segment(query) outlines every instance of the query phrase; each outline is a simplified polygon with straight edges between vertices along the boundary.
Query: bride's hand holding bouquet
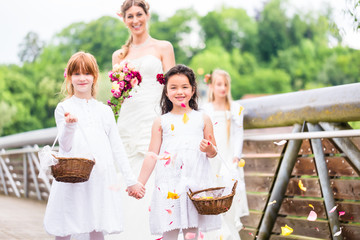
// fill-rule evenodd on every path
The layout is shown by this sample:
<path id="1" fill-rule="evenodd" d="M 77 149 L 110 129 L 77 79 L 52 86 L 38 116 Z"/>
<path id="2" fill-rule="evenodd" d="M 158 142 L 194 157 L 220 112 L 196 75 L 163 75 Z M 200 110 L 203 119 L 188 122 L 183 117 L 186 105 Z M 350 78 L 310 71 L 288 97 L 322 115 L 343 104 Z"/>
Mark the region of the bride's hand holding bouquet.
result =
<path id="1" fill-rule="evenodd" d="M 136 68 L 126 61 L 119 64 L 114 64 L 112 71 L 109 72 L 109 78 L 112 83 L 112 87 L 111 91 L 112 95 L 108 101 L 108 105 L 112 108 L 116 122 L 118 118 L 121 106 L 125 99 L 131 97 L 130 92 L 135 86 L 141 84 L 142 78 L 139 72 L 134 69 Z"/>

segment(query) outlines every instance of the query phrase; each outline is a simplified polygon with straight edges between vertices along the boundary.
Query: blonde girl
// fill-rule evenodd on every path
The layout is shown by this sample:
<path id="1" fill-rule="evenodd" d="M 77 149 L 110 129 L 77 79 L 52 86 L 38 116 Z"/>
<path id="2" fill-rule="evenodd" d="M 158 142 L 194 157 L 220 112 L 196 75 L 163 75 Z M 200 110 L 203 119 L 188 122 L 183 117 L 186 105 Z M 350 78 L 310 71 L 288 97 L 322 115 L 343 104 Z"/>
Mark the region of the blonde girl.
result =
<path id="1" fill-rule="evenodd" d="M 232 100 L 231 93 L 231 79 L 229 74 L 225 70 L 217 69 L 212 72 L 210 77 L 208 93 L 208 103 L 202 107 L 210 117 L 214 124 L 214 133 L 218 146 L 218 156 L 228 163 L 230 163 L 226 165 L 235 167 L 239 180 L 236 194 L 231 209 L 223 215 L 222 228 L 219 234 L 225 239 L 239 240 L 240 238 L 238 233 L 242 226 L 240 217 L 250 214 L 247 202 L 244 178 L 244 169 L 236 164 L 240 161 L 242 155 L 243 137 L 243 118 L 244 114 L 243 107 Z M 218 176 L 219 184 L 223 184 L 223 176 L 229 173 L 221 160 L 217 159 L 211 159 L 211 165 L 215 175 Z"/>

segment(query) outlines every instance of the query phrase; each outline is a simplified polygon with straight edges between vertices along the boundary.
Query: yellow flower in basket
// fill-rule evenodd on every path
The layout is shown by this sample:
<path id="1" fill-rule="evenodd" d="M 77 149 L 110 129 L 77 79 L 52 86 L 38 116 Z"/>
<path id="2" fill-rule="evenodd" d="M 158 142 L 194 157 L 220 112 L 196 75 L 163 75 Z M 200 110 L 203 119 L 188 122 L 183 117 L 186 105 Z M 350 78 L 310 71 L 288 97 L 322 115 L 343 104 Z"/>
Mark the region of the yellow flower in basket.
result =
<path id="1" fill-rule="evenodd" d="M 203 199 L 213 199 L 213 197 L 212 196 L 208 196 L 208 197 L 203 196 L 203 197 L 200 198 Z"/>

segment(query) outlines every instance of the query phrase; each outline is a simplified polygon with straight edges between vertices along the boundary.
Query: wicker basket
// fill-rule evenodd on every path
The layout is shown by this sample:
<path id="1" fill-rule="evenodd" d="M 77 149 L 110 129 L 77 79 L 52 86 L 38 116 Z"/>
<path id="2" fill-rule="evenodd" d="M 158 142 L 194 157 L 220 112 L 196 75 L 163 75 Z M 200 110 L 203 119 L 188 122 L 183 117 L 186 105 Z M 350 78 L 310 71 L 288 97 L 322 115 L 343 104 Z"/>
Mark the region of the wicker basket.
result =
<path id="1" fill-rule="evenodd" d="M 95 163 L 95 161 L 84 158 L 72 158 L 58 157 L 54 156 L 55 158 L 59 160 L 59 161 L 56 165 L 52 166 L 51 167 L 52 173 L 56 181 L 64 182 L 69 183 L 75 183 L 84 182 L 88 180 L 93 167 Z"/>
<path id="2" fill-rule="evenodd" d="M 188 192 L 188 195 L 195 206 L 199 214 L 204 215 L 217 215 L 225 212 L 229 210 L 231 206 L 233 198 L 235 194 L 237 183 L 237 181 L 235 181 L 231 194 L 224 196 L 214 198 L 210 199 L 194 198 L 194 195 L 198 194 L 198 193 L 217 190 L 224 189 L 224 187 L 210 188 L 194 192 L 193 192 L 189 188 L 190 194 Z"/>

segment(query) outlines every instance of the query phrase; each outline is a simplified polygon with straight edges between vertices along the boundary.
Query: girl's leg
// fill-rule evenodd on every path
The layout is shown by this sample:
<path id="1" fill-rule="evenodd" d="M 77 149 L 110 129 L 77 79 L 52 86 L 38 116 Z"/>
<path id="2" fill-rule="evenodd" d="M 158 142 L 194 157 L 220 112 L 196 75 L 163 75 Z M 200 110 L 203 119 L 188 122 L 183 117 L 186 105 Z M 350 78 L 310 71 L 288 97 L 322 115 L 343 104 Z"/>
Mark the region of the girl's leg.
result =
<path id="1" fill-rule="evenodd" d="M 56 235 L 55 240 L 70 240 L 71 239 L 71 235 L 67 235 L 69 236 L 61 237 L 57 236 Z"/>
<path id="2" fill-rule="evenodd" d="M 235 222 L 235 213 L 236 209 L 235 208 L 231 208 L 224 214 L 223 215 L 223 219 L 222 223 L 223 225 L 222 229 L 224 230 L 224 239 L 239 240 L 240 240 L 239 231 L 240 230 L 237 230 Z"/>
<path id="3" fill-rule="evenodd" d="M 102 232 L 98 232 L 94 231 L 92 232 L 90 232 L 90 240 L 104 240 L 104 236 Z"/>
<path id="4" fill-rule="evenodd" d="M 176 230 L 169 231 L 164 233 L 163 236 L 162 240 L 177 240 L 178 238 L 179 233 L 179 229 L 174 229 Z"/>
<path id="5" fill-rule="evenodd" d="M 199 231 L 198 228 L 189 228 L 187 229 L 182 229 L 184 238 L 184 240 L 191 239 L 198 239 L 199 235 Z"/>

